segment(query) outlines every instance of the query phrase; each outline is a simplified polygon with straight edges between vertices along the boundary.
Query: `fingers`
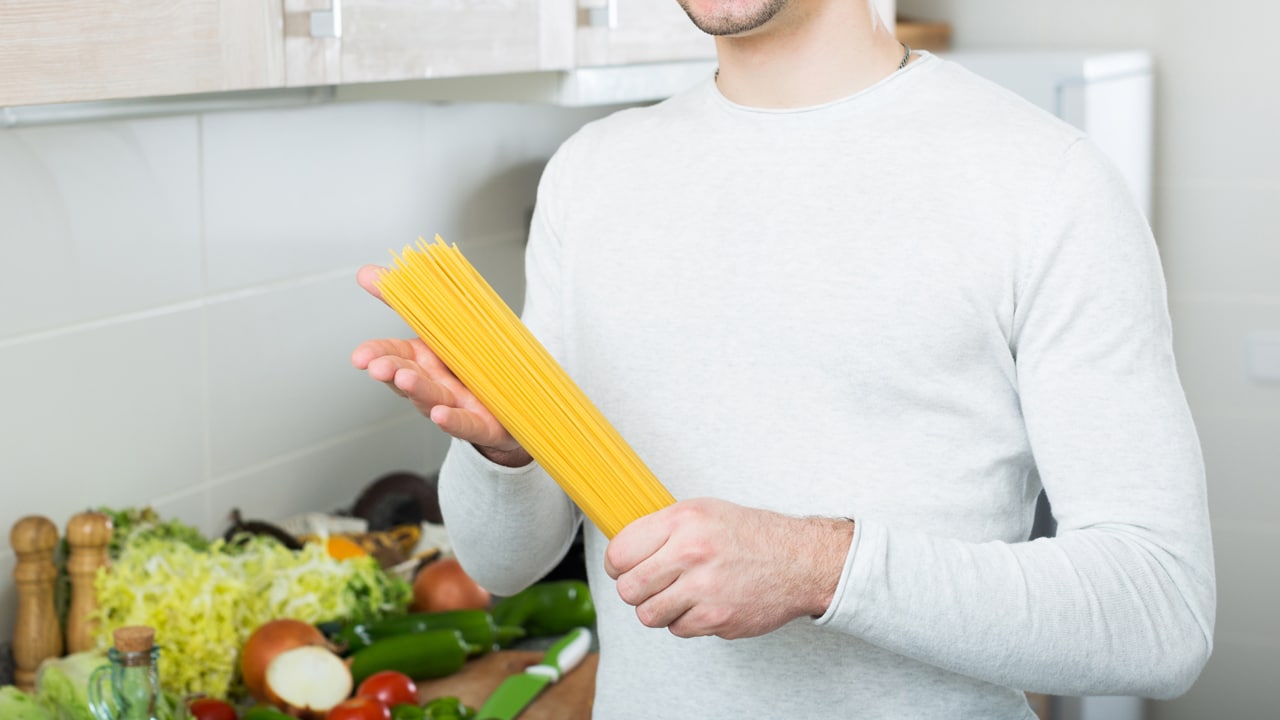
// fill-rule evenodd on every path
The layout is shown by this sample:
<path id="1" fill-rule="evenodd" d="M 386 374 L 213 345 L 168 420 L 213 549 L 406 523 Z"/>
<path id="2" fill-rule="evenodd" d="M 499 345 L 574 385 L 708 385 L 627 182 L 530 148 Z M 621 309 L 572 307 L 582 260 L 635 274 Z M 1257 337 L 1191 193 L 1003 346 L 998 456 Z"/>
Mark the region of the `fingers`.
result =
<path id="1" fill-rule="evenodd" d="M 631 570 L 643 561 L 656 553 L 668 540 L 671 529 L 667 519 L 669 507 L 633 521 L 621 530 L 606 547 L 605 558 L 605 568 L 610 577 L 616 580 L 623 574 Z"/>
<path id="2" fill-rule="evenodd" d="M 416 353 L 412 341 L 390 338 L 366 341 L 355 348 L 351 357 L 352 364 L 358 369 L 363 370 L 367 369 L 370 362 L 377 358 L 385 356 L 396 356 L 408 359 L 413 359 Z"/>
<path id="3" fill-rule="evenodd" d="M 383 300 L 382 295 L 376 284 L 376 282 L 382 273 L 386 272 L 385 268 L 374 265 L 366 265 L 357 270 L 357 281 L 359 285 L 375 298 Z"/>
<path id="4" fill-rule="evenodd" d="M 637 606 L 635 610 L 637 618 L 645 627 L 656 628 L 667 628 L 671 633 L 681 637 L 690 637 L 705 634 L 692 629 L 693 625 L 689 623 L 684 635 L 677 631 L 679 622 L 692 611 L 693 604 L 674 593 L 667 592 L 660 594 Z"/>
<path id="5" fill-rule="evenodd" d="M 446 387 L 424 373 L 420 366 L 411 361 L 393 356 L 383 356 L 370 362 L 367 371 L 372 378 L 388 385 L 392 390 L 409 399 L 420 413 L 428 416 L 435 407 L 443 405 L 452 407 L 458 404 L 458 398 Z"/>
<path id="6" fill-rule="evenodd" d="M 487 422 L 477 414 L 458 407 L 447 405 L 437 405 L 429 410 L 429 418 L 447 434 L 483 447 L 496 447 L 500 449 L 505 439 L 505 432 Z"/>
<path id="7" fill-rule="evenodd" d="M 690 604 L 673 587 L 686 568 L 670 547 L 671 527 L 665 512 L 659 511 L 631 523 L 615 536 L 605 550 L 605 571 L 617 581 L 616 588 L 622 601 L 635 607 L 638 619 L 645 625 L 651 627 L 667 627 L 690 609 Z"/>
<path id="8" fill-rule="evenodd" d="M 647 627 L 664 628 L 677 637 L 718 636 L 726 639 L 757 636 L 771 631 L 801 614 L 795 611 L 795 599 L 807 592 L 808 580 L 798 586 L 788 583 L 792 574 L 781 570 L 793 564 L 800 551 L 775 551 L 792 534 L 796 520 L 767 511 L 749 509 L 723 501 L 696 498 L 677 503 L 631 523 L 615 536 L 605 550 L 605 571 L 615 579 L 619 598 L 635 608 L 637 619 Z"/>
<path id="9" fill-rule="evenodd" d="M 353 353 L 352 362 L 356 367 L 364 370 L 373 379 L 381 382 L 398 395 L 409 400 L 419 412 L 430 419 L 447 434 L 477 445 L 508 451 L 517 446 L 503 427 L 487 413 L 481 413 L 466 407 L 475 401 L 438 360 L 424 368 L 422 363 L 430 359 L 415 351 L 413 341 L 377 340 L 363 344 Z"/>

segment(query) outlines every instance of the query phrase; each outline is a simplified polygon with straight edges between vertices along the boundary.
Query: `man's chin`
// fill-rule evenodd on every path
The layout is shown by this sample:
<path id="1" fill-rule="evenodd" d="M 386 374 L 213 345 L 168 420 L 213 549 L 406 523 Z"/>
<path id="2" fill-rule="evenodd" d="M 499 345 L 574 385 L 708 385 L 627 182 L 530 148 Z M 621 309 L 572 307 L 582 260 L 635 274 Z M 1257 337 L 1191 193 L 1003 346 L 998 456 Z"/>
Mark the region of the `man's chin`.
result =
<path id="1" fill-rule="evenodd" d="M 714 0 L 678 0 L 681 6 L 695 26 L 703 32 L 713 36 L 726 37 L 749 35 L 770 22 L 787 4 L 789 0 L 732 0 L 725 2 Z"/>

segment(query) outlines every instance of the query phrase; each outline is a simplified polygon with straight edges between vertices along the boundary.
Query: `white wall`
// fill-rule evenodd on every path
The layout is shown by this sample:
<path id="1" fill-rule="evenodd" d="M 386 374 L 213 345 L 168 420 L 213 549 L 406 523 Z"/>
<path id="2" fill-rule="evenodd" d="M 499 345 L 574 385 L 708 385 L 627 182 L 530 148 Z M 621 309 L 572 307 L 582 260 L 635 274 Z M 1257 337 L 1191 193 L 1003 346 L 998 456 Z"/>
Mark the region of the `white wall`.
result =
<path id="1" fill-rule="evenodd" d="M 1280 670 L 1280 504 L 1280 383 L 1255 380 L 1247 372 L 1248 337 L 1254 331 L 1280 332 L 1280 141 L 1280 81 L 1274 76 L 1280 57 L 1273 30 L 1280 25 L 1280 4 L 1253 0 L 1222 0 L 1213 3 L 1158 0 L 1094 0 L 1066 3 L 1043 0 L 898 0 L 901 15 L 951 21 L 956 48 L 1146 48 L 1155 54 L 1157 73 L 1157 136 L 1154 225 L 1167 275 L 1180 372 L 1194 413 L 1206 456 L 1220 598 L 1214 654 L 1196 686 L 1182 699 L 1151 704 L 1151 716 L 1163 720 L 1277 717 L 1275 686 Z"/>
<path id="2" fill-rule="evenodd" d="M 160 512 L 220 534 L 232 506 L 252 517 L 279 519 L 298 512 L 348 507 L 365 483 L 392 469 L 435 470 L 446 446 L 441 434 L 349 364 L 349 353 L 364 338 L 409 334 L 396 315 L 358 289 L 353 276 L 359 264 L 387 261 L 389 251 L 438 232 L 458 245 L 517 309 L 523 292 L 522 244 L 541 166 L 562 139 L 587 120 L 607 112 L 526 106 L 374 103 L 174 117 L 0 130 L 0 448 L 0 529 L 0 642 L 11 637 L 16 603 L 8 528 L 23 514 L 46 515 L 63 529 L 72 514 L 91 507 L 153 504 Z"/>

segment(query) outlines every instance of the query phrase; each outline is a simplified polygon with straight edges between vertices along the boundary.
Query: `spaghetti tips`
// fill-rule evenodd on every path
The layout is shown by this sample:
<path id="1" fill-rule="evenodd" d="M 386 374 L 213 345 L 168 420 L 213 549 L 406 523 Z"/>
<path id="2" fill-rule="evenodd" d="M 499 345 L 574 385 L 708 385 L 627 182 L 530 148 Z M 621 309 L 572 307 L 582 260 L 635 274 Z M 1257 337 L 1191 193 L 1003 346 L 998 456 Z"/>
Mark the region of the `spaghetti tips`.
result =
<path id="1" fill-rule="evenodd" d="M 384 299 L 547 472 L 595 525 L 610 539 L 632 520 L 674 503 L 674 499 L 585 394 L 454 245 L 448 245 L 437 235 L 433 245 L 419 239 L 416 249 L 407 246 L 395 259 L 394 266 L 376 281 Z"/>

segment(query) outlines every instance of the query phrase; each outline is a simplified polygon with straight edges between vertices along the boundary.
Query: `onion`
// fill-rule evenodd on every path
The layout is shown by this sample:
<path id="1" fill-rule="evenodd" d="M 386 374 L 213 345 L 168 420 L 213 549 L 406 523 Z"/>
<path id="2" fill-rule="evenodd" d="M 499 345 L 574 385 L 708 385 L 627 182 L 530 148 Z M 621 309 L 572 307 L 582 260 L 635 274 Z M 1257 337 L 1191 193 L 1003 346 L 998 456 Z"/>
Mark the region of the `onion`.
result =
<path id="1" fill-rule="evenodd" d="M 268 667 L 275 658 L 282 653 L 299 647 L 314 646 L 329 647 L 326 639 L 319 629 L 309 623 L 293 619 L 277 619 L 261 624 L 250 636 L 241 652 L 240 667 L 243 680 L 252 697 L 261 702 L 269 702 L 265 680 Z"/>
<path id="2" fill-rule="evenodd" d="M 411 609 L 417 612 L 436 612 L 463 609 L 487 609 L 492 595 L 464 572 L 456 558 L 445 558 L 429 563 L 418 572 L 413 583 L 413 604 Z"/>
<path id="3" fill-rule="evenodd" d="M 280 653 L 268 665 L 265 680 L 266 701 L 280 708 L 293 717 L 308 718 L 320 718 L 351 695 L 353 684 L 352 675 L 346 663 L 329 649 L 317 646 L 302 646 Z"/>

